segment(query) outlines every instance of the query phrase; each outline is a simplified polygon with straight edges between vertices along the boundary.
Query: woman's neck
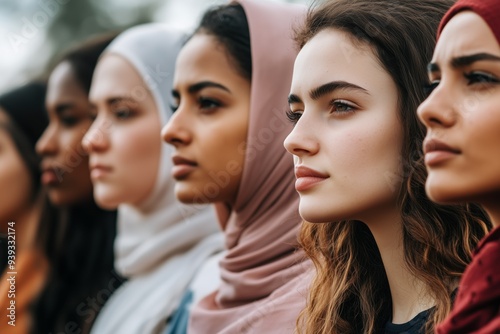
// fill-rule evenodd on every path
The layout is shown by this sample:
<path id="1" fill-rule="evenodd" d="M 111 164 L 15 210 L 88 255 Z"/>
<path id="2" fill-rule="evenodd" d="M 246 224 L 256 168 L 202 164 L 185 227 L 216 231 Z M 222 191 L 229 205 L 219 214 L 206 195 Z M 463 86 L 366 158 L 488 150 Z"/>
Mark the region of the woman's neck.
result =
<path id="1" fill-rule="evenodd" d="M 408 268 L 405 261 L 404 256 L 402 221 L 399 210 L 393 210 L 392 212 L 387 211 L 374 217 L 366 222 L 370 229 L 376 241 L 381 256 L 388 280 L 391 293 L 392 303 L 392 322 L 396 324 L 406 323 L 415 317 L 419 313 L 432 307 L 435 305 L 435 300 L 429 295 L 428 290 L 424 282 L 417 279 Z"/>

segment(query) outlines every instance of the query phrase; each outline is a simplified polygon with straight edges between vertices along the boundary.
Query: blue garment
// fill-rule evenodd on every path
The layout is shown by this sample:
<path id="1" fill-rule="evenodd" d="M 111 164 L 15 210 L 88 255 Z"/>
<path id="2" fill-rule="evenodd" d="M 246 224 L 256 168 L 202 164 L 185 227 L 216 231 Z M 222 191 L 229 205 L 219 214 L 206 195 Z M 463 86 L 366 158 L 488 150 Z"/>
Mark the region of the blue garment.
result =
<path id="1" fill-rule="evenodd" d="M 186 334 L 188 326 L 189 318 L 189 309 L 193 301 L 193 292 L 190 290 L 188 290 L 183 297 L 179 306 L 179 307 L 172 317 L 166 329 L 163 334 Z"/>

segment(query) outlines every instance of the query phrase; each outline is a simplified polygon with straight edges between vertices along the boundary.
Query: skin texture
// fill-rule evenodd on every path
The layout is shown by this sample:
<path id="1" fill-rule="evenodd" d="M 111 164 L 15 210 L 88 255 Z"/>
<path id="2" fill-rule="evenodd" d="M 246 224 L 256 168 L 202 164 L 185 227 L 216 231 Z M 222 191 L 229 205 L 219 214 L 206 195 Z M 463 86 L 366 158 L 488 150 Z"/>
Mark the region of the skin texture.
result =
<path id="1" fill-rule="evenodd" d="M 99 62 L 95 71 L 89 96 L 96 118 L 92 126 L 83 140 L 84 147 L 90 156 L 91 177 L 94 185 L 94 196 L 97 203 L 102 207 L 112 209 L 123 203 L 138 206 L 146 199 L 154 187 L 159 167 L 162 141 L 160 135 L 161 127 L 157 107 L 151 94 L 142 78 L 132 65 L 126 59 L 114 54 L 106 54 Z"/>
<path id="2" fill-rule="evenodd" d="M 0 125 L 0 188 L 0 217 L 0 233 L 7 233 L 7 222 L 11 221 L 18 222 L 27 210 L 31 208 L 33 204 L 32 197 L 33 187 L 30 174 L 9 133 Z M 0 124 L 4 124 L 10 121 L 4 111 L 0 108 Z"/>
<path id="3" fill-rule="evenodd" d="M 42 183 L 47 186 L 49 198 L 54 205 L 59 206 L 73 205 L 90 200 L 92 195 L 92 185 L 89 178 L 88 157 L 80 144 L 84 134 L 91 125 L 90 110 L 87 95 L 76 78 L 70 64 L 62 61 L 52 72 L 49 79 L 46 100 L 46 105 L 49 117 L 49 125 L 37 143 L 36 148 L 37 152 L 42 158 Z"/>
<path id="4" fill-rule="evenodd" d="M 285 142 L 285 148 L 295 156 L 295 166 L 305 166 L 329 176 L 325 180 L 304 191 L 300 191 L 300 213 L 303 218 L 311 222 L 323 222 L 347 219 L 368 220 L 375 214 L 396 206 L 398 184 L 393 183 L 394 176 L 399 174 L 403 135 L 401 126 L 398 119 L 397 96 L 397 89 L 391 77 L 379 64 L 371 51 L 366 46 L 354 46 L 345 34 L 332 29 L 328 29 L 319 33 L 305 45 L 296 59 L 291 89 L 291 95 L 298 97 L 301 102 L 290 103 L 291 112 L 302 115 Z M 348 88 L 334 90 L 317 98 L 312 98 L 310 92 L 315 89 L 331 82 L 343 82 L 362 87 L 358 89 Z M 337 48 L 336 44 L 359 50 L 348 57 L 343 53 L 344 48 Z"/>
<path id="5" fill-rule="evenodd" d="M 176 148 L 174 155 L 192 161 L 189 173 L 181 176 L 174 174 L 183 166 L 179 164 L 172 170 L 177 181 L 175 188 L 176 195 L 179 200 L 186 203 L 203 203 L 224 202 L 231 206 L 236 198 L 243 171 L 250 104 L 250 82 L 239 74 L 234 66 L 234 62 L 230 62 L 226 51 L 213 37 L 203 34 L 197 34 L 183 48 L 178 56 L 174 81 L 174 94 L 178 103 L 178 108 L 162 132 L 163 139 Z"/>
<path id="6" fill-rule="evenodd" d="M 500 195 L 500 45 L 486 23 L 479 15 L 469 11 L 458 14 L 446 25 L 439 39 L 431 62 L 429 76 L 435 88 L 426 101 L 422 103 L 418 110 L 419 117 L 427 128 L 427 136 L 424 145 L 424 152 L 427 145 L 426 161 L 428 176 L 426 183 L 426 192 L 432 200 L 443 203 L 458 202 L 476 202 L 482 205 L 490 215 L 496 227 L 500 222 L 499 201 Z M 454 67 L 452 61 L 457 58 L 477 54 L 487 54 L 496 58 L 463 63 Z M 451 147 L 455 152 L 451 154 L 439 150 L 432 140 L 437 140 Z"/>

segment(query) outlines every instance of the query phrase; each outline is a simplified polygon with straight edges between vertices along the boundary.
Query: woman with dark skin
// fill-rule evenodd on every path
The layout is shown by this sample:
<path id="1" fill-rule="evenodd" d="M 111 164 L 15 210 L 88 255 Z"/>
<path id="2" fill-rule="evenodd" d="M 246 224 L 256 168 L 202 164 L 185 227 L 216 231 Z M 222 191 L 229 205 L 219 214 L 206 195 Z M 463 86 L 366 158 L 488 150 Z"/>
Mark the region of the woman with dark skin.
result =
<path id="1" fill-rule="evenodd" d="M 50 270 L 46 284 L 33 309 L 34 315 L 34 333 L 43 333 L 81 330 L 83 334 L 89 331 L 97 314 L 107 299 L 120 285 L 122 280 L 113 270 L 113 243 L 116 233 L 116 212 L 102 210 L 95 204 L 92 194 L 93 190 L 88 167 L 88 157 L 81 145 L 82 138 L 92 123 L 88 95 L 94 69 L 101 53 L 111 41 L 114 36 L 107 36 L 94 39 L 78 46 L 62 57 L 52 71 L 48 81 L 46 103 L 49 119 L 49 125 L 37 144 L 36 150 L 42 158 L 41 166 L 42 172 L 41 181 L 46 188 L 50 201 L 59 210 L 39 228 L 40 243 L 50 263 Z"/>

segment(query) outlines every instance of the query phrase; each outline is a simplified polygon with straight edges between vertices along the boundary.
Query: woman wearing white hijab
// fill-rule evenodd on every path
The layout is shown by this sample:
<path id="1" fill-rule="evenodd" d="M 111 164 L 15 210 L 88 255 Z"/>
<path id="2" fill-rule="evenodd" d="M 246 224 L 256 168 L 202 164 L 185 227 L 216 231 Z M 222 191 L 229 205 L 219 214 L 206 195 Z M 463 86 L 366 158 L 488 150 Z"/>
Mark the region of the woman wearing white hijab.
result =
<path id="1" fill-rule="evenodd" d="M 118 208 L 118 234 L 115 243 L 115 267 L 119 274 L 128 279 L 111 297 L 95 322 L 92 333 L 158 333 L 165 327 L 169 317 L 176 309 L 185 290 L 196 272 L 209 256 L 221 250 L 224 241 L 219 233 L 214 212 L 208 207 L 190 208 L 177 201 L 174 194 L 174 180 L 170 178 L 171 160 L 171 148 L 161 142 L 160 131 L 170 117 L 172 80 L 176 56 L 185 39 L 184 35 L 158 24 L 150 24 L 130 29 L 120 35 L 104 52 L 96 68 L 89 97 L 97 116 L 83 140 L 84 149 L 89 153 L 90 168 L 96 202 L 104 208 Z"/>

